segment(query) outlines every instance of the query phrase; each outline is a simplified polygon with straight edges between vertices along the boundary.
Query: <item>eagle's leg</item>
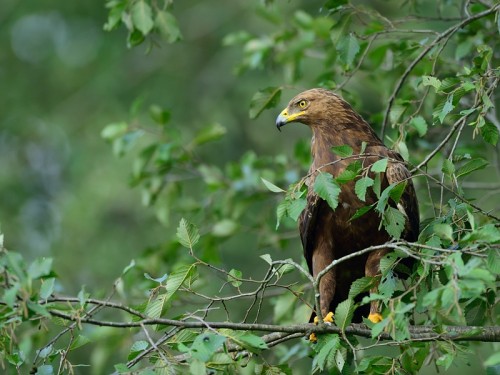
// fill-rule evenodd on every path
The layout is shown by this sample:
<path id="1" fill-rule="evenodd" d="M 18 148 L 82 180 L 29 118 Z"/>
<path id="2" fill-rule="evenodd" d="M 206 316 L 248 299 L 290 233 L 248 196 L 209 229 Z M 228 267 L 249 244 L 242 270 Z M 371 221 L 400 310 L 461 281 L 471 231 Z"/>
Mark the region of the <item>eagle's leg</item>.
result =
<path id="1" fill-rule="evenodd" d="M 333 323 L 333 313 L 329 311 L 331 303 L 334 297 L 336 285 L 336 273 L 334 268 L 323 275 L 319 283 L 320 303 L 321 315 L 323 318 L 323 322 L 329 324 Z M 314 278 L 330 264 L 334 260 L 333 255 L 330 251 L 327 252 L 320 249 L 313 252 L 312 262 L 313 274 Z M 318 340 L 313 332 L 309 337 L 310 341 L 314 342 Z M 319 319 L 317 316 L 313 319 L 315 324 L 319 324 Z"/>
<path id="2" fill-rule="evenodd" d="M 387 249 L 381 249 L 370 253 L 367 260 L 365 267 L 365 275 L 368 277 L 374 277 L 380 274 L 380 259 L 390 251 Z M 368 318 L 372 323 L 377 323 L 383 320 L 380 310 L 379 301 L 375 300 L 370 302 L 370 312 Z M 371 293 L 378 293 L 378 282 L 374 287 L 370 289 Z"/>

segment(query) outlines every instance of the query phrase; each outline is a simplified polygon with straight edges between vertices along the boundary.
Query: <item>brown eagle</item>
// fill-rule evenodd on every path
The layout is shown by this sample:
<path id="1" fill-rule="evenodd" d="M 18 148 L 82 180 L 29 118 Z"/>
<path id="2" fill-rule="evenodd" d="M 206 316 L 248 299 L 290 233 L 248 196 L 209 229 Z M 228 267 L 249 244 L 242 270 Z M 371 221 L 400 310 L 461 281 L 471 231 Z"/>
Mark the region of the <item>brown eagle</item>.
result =
<path id="1" fill-rule="evenodd" d="M 381 219 L 378 213 L 372 210 L 355 220 L 350 220 L 359 208 L 378 202 L 373 190 L 366 194 L 366 202 L 362 202 L 355 193 L 355 181 L 351 181 L 343 185 L 338 199 L 339 203 L 335 211 L 315 193 L 313 187 L 318 171 L 325 172 L 337 177 L 354 159 L 342 159 L 331 150 L 333 146 L 349 145 L 353 150 L 353 155 L 360 154 L 364 146 L 364 153 L 358 157 L 365 171 L 377 160 L 388 158 L 387 170 L 381 177 L 383 189 L 394 183 L 406 181 L 406 187 L 397 205 L 392 200 L 391 204 L 404 214 L 406 222 L 401 238 L 413 242 L 418 238 L 419 224 L 419 214 L 417 200 L 410 173 L 406 167 L 402 158 L 398 153 L 387 148 L 364 119 L 345 101 L 333 92 L 323 89 L 310 89 L 293 98 L 277 118 L 276 125 L 278 129 L 290 122 L 300 122 L 310 127 L 313 133 L 311 147 L 313 161 L 309 170 L 307 204 L 299 219 L 299 228 L 305 257 L 310 272 L 314 277 L 334 260 L 370 246 L 383 244 L 390 240 L 390 236 L 380 224 Z M 355 257 L 338 265 L 324 275 L 319 284 L 321 315 L 331 322 L 332 312 L 339 303 L 347 299 L 350 287 L 353 281 L 364 276 L 375 276 L 379 274 L 380 259 L 391 250 L 381 249 L 362 256 Z M 369 310 L 369 319 L 373 322 L 382 321 L 378 301 L 372 301 Z M 364 312 L 361 308 L 356 311 L 354 321 L 360 321 L 362 315 L 368 313 L 366 305 Z M 377 286 L 370 291 L 377 292 Z"/>

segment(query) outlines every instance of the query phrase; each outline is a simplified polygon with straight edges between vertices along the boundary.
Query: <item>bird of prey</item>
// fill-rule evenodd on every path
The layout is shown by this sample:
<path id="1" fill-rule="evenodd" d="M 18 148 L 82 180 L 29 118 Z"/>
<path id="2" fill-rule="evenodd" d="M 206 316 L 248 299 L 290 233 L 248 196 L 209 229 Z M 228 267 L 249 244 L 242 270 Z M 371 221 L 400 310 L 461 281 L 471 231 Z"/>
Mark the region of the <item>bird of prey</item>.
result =
<path id="1" fill-rule="evenodd" d="M 386 147 L 369 125 L 347 102 L 331 91 L 323 89 L 310 89 L 294 97 L 276 119 L 276 125 L 278 129 L 291 122 L 300 122 L 310 127 L 312 131 L 311 151 L 313 159 L 306 182 L 308 189 L 306 206 L 299 218 L 299 229 L 305 257 L 310 272 L 314 277 L 334 260 L 373 245 L 383 244 L 392 239 L 381 224 L 380 214 L 373 210 L 354 220 L 350 220 L 359 208 L 377 203 L 377 197 L 370 189 L 363 203 L 355 193 L 355 180 L 342 184 L 337 206 L 334 211 L 328 203 L 317 195 L 313 188 L 318 173 L 329 173 L 335 178 L 346 169 L 353 159 L 342 158 L 331 151 L 333 146 L 347 145 L 351 147 L 368 176 L 375 177 L 368 169 L 376 161 L 387 158 L 388 162 L 385 172 L 381 174 L 381 184 L 382 190 L 391 184 L 406 181 L 405 189 L 398 203 L 389 201 L 392 206 L 402 212 L 405 218 L 405 225 L 401 238 L 411 242 L 417 240 L 419 227 L 419 214 L 417 200 L 410 173 L 406 167 L 403 158 L 396 152 Z M 390 251 L 385 248 L 342 262 L 323 276 L 319 284 L 321 316 L 331 321 L 332 312 L 339 303 L 347 299 L 350 287 L 353 281 L 364 276 L 374 277 L 380 274 L 380 259 Z M 368 305 L 357 310 L 353 321 L 360 321 L 362 315 L 369 313 L 368 318 L 375 323 L 382 320 L 381 312 L 377 301 L 372 301 L 368 311 Z M 370 290 L 376 293 L 378 285 Z M 311 320 L 316 316 L 314 311 Z"/>

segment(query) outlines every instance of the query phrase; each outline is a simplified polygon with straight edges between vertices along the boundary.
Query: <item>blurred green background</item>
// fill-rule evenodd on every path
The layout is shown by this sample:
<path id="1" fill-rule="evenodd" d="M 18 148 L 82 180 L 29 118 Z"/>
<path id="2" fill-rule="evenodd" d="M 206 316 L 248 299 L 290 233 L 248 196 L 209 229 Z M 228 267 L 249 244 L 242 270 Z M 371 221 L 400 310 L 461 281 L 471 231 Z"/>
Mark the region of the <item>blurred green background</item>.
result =
<path id="1" fill-rule="evenodd" d="M 249 120 L 248 109 L 253 94 L 262 87 L 283 85 L 283 71 L 279 68 L 246 71 L 242 76 L 235 73 L 243 55 L 240 48 L 223 46 L 224 37 L 241 29 L 257 33 L 273 33 L 274 27 L 271 15 L 260 1 L 177 1 L 173 10 L 183 34 L 182 43 L 168 44 L 161 41 L 151 51 L 145 46 L 129 49 L 126 45 L 126 32 L 123 28 L 113 32 L 102 31 L 108 13 L 101 1 L 56 2 L 47 0 L 28 1 L 3 0 L 0 13 L 0 79 L 2 91 L 0 107 L 0 223 L 9 249 L 20 251 L 29 260 L 42 256 L 52 256 L 61 281 L 60 289 L 66 294 L 74 294 L 84 285 L 95 291 L 108 291 L 113 282 L 130 260 L 139 257 L 146 248 L 161 248 L 175 232 L 177 221 L 164 226 L 159 222 L 155 210 L 143 207 L 139 190 L 128 187 L 131 158 L 117 159 L 100 136 L 101 129 L 108 123 L 131 119 L 133 103 L 142 102 L 144 107 L 157 104 L 172 111 L 170 126 L 178 128 L 186 137 L 210 123 L 218 122 L 228 130 L 224 139 L 204 148 L 201 156 L 212 163 L 234 162 L 250 149 L 262 156 L 284 153 L 290 155 L 297 140 L 310 138 L 309 130 L 301 126 L 289 126 L 282 134 L 275 131 L 274 120 L 278 111 L 266 111 L 256 120 Z M 227 268 L 236 267 L 245 273 L 261 262 L 256 255 L 277 251 L 260 244 L 255 235 L 243 235 L 220 247 L 220 257 Z M 313 9 L 315 13 L 324 1 L 280 1 L 275 16 L 285 20 L 298 9 Z M 297 233 L 291 232 L 290 252 L 280 257 L 301 260 L 301 251 Z M 365 98 L 376 92 L 373 83 L 353 80 L 352 87 L 362 87 Z M 380 95 L 364 101 L 365 112 L 380 107 Z M 303 83 L 317 74 L 313 66 L 305 69 Z M 280 108 L 291 97 L 292 93 L 281 100 Z M 468 374 L 471 369 L 463 368 L 461 374 Z M 483 359 L 479 354 L 476 359 L 480 364 Z M 460 373 L 455 366 L 450 373 Z M 380 1 L 381 10 L 388 6 Z"/>

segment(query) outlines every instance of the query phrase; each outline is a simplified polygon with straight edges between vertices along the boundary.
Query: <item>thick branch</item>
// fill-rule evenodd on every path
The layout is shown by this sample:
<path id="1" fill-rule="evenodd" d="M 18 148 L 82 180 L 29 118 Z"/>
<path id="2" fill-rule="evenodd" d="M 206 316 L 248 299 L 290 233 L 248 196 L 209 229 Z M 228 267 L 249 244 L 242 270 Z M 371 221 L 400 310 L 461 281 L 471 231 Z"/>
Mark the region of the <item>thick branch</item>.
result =
<path id="1" fill-rule="evenodd" d="M 196 329 L 204 329 L 208 327 L 212 329 L 220 329 L 224 328 L 228 329 L 250 331 L 276 332 L 297 333 L 342 333 L 341 329 L 335 326 L 307 324 L 284 325 L 258 324 L 223 322 L 191 321 L 174 320 L 161 318 L 153 319 L 145 319 L 134 322 L 121 322 L 105 321 L 92 318 L 80 318 L 55 310 L 49 310 L 51 315 L 70 321 L 78 321 L 83 324 L 120 328 L 139 328 L 143 326 L 152 325 L 174 326 L 178 327 Z M 493 342 L 500 342 L 500 327 L 496 326 L 476 327 L 478 326 L 445 326 L 440 329 L 440 333 L 436 332 L 434 327 L 430 326 L 409 326 L 410 340 L 425 341 L 470 341 Z M 345 329 L 345 334 L 371 338 L 371 330 L 365 324 L 352 324 Z M 392 340 L 389 334 L 383 333 L 377 338 L 381 340 Z"/>

